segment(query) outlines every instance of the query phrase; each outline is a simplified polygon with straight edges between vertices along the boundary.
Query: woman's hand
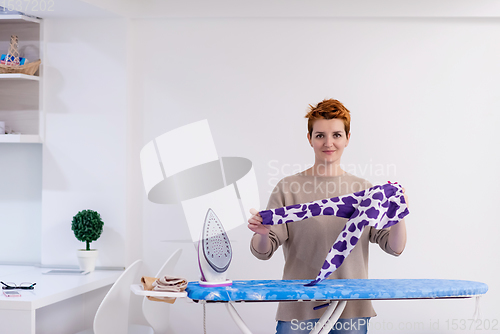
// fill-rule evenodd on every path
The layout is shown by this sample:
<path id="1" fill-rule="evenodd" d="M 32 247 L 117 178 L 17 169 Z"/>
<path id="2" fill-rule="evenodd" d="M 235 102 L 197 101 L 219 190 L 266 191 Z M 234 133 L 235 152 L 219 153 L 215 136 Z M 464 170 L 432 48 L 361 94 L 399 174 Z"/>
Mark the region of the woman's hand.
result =
<path id="1" fill-rule="evenodd" d="M 390 227 L 390 231 L 388 239 L 388 243 L 390 248 L 398 255 L 402 253 L 405 247 L 407 238 L 405 219 L 404 218 L 396 224 Z M 405 193 L 405 188 L 402 188 L 403 193 L 405 202 L 409 209 L 409 203 L 407 195 Z"/>
<path id="2" fill-rule="evenodd" d="M 409 207 L 409 203 L 407 195 L 405 193 L 405 188 L 403 187 L 402 189 L 405 201 L 405 204 L 406 202 L 408 209 Z"/>
<path id="3" fill-rule="evenodd" d="M 252 216 L 248 221 L 248 228 L 254 232 L 261 235 L 266 236 L 269 234 L 270 229 L 270 225 L 263 225 L 262 222 L 263 220 L 259 213 L 256 209 L 252 208 L 251 210 L 250 208 L 250 214 L 251 212 Z"/>

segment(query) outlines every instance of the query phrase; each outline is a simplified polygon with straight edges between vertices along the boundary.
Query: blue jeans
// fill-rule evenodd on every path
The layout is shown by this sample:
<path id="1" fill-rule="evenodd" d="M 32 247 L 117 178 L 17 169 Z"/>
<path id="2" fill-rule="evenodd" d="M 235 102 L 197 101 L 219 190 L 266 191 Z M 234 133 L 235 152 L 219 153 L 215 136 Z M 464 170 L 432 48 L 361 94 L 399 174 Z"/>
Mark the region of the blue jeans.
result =
<path id="1" fill-rule="evenodd" d="M 329 333 L 330 334 L 366 334 L 368 330 L 368 323 L 371 317 L 363 317 L 361 318 L 339 319 L 333 326 Z M 311 319 L 300 321 L 295 320 L 289 321 L 277 321 L 276 334 L 306 334 L 313 330 L 315 325 L 319 319 Z"/>

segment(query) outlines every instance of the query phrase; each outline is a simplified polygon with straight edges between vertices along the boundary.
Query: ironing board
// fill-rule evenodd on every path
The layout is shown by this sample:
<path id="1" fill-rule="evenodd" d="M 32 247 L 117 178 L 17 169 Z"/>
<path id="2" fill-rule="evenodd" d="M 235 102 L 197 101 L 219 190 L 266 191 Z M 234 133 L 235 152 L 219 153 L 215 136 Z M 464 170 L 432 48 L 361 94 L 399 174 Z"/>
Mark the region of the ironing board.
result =
<path id="1" fill-rule="evenodd" d="M 333 324 L 338 320 L 348 300 L 391 300 L 414 299 L 465 298 L 486 294 L 488 288 L 486 284 L 474 281 L 435 279 L 327 279 L 314 286 L 304 286 L 310 280 L 236 280 L 231 286 L 206 288 L 200 286 L 198 282 L 189 282 L 186 291 L 187 297 L 196 302 L 209 303 L 225 303 L 229 313 L 243 333 L 252 334 L 234 308 L 234 303 L 244 302 L 326 301 L 327 309 L 320 319 L 316 328 L 312 330 L 311 334 L 328 332 L 323 327 L 326 323 Z M 144 291 L 136 285 L 131 288 L 136 294 L 147 295 L 148 291 Z M 159 292 L 153 292 L 157 297 Z"/>

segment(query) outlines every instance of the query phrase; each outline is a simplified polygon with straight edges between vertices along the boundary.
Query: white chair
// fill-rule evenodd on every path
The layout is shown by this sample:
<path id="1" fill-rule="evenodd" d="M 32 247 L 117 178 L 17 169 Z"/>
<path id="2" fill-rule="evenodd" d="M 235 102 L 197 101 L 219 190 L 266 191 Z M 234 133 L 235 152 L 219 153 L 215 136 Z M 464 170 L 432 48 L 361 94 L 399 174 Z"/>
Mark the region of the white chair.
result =
<path id="1" fill-rule="evenodd" d="M 144 297 L 142 306 L 143 314 L 146 319 L 153 329 L 155 334 L 165 334 L 169 332 L 169 309 L 171 305 L 163 302 L 151 301 Z M 168 274 L 172 276 L 173 270 L 179 259 L 182 253 L 182 249 L 177 249 L 166 261 L 159 271 L 155 277 L 161 277 Z"/>
<path id="2" fill-rule="evenodd" d="M 128 325 L 130 297 L 131 293 L 130 288 L 142 264 L 142 260 L 138 260 L 133 263 L 124 271 L 113 285 L 104 298 L 99 307 L 94 318 L 93 328 L 77 333 L 81 334 L 154 334 L 153 330 L 150 326 L 136 325 Z"/>

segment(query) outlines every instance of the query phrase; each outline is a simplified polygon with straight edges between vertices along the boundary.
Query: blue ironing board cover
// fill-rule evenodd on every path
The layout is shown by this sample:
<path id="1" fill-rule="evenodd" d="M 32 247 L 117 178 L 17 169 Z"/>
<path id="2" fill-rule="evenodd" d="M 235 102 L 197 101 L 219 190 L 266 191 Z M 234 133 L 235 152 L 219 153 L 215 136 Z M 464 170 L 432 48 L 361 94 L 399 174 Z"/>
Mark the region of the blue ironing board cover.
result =
<path id="1" fill-rule="evenodd" d="M 435 279 L 327 279 L 314 286 L 303 286 L 311 280 L 250 280 L 233 281 L 232 286 L 222 287 L 201 287 L 198 282 L 189 282 L 186 290 L 190 299 L 195 300 L 204 300 L 212 302 L 245 301 L 260 301 L 337 300 L 358 300 L 367 299 L 371 300 L 398 299 L 462 298 L 485 294 L 489 288 L 486 284 L 474 281 Z"/>

